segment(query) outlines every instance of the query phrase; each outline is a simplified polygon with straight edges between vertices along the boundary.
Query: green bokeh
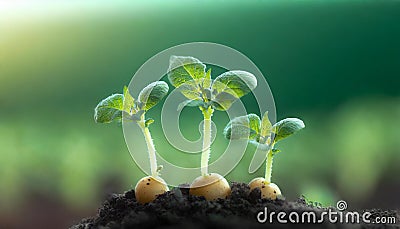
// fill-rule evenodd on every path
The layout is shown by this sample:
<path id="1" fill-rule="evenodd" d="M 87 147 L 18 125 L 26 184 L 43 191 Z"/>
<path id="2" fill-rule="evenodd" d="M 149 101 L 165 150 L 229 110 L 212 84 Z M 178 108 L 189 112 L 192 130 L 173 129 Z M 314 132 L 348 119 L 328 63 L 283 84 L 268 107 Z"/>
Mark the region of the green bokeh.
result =
<path id="1" fill-rule="evenodd" d="M 122 192 L 132 187 L 143 174 L 134 164 L 125 145 L 121 126 L 94 124 L 93 109 L 103 97 L 122 90 L 123 85 L 128 84 L 133 74 L 147 59 L 166 48 L 186 42 L 205 41 L 220 43 L 236 49 L 248 56 L 265 75 L 275 97 L 278 119 L 293 116 L 300 117 L 307 123 L 304 131 L 279 143 L 280 153 L 274 161 L 273 181 L 279 185 L 287 198 L 292 199 L 302 194 L 326 205 L 333 204 L 339 199 L 346 199 L 352 207 L 398 207 L 400 148 L 399 138 L 400 96 L 400 26 L 400 1 L 292 1 L 214 2 L 210 1 L 170 2 L 153 1 L 134 3 L 117 2 L 100 5 L 90 3 L 50 4 L 41 3 L 35 8 L 2 8 L 0 16 L 0 180 L 1 206 L 3 210 L 16 208 L 33 194 L 56 197 L 72 208 L 93 208 L 101 203 L 104 193 L 109 191 Z M 196 165 L 199 161 L 198 155 L 189 160 L 174 157 L 174 149 L 165 142 L 160 125 L 160 105 L 149 113 L 157 122 L 151 126 L 157 149 L 160 154 L 183 165 Z M 201 122 L 201 112 L 184 109 L 181 121 L 183 133 L 190 139 L 196 139 L 200 136 L 196 122 Z M 253 177 L 262 175 L 263 169 L 249 177 L 247 169 L 252 156 L 250 152 L 227 178 L 231 180 L 248 181 Z M 213 148 L 212 161 L 226 148 L 227 141 L 219 134 Z M 220 134 L 228 120 L 226 115 L 220 112 L 213 115 Z M 257 107 L 250 95 L 243 98 L 249 112 L 258 112 Z M 386 193 L 380 200 L 372 197 L 382 192 Z"/>

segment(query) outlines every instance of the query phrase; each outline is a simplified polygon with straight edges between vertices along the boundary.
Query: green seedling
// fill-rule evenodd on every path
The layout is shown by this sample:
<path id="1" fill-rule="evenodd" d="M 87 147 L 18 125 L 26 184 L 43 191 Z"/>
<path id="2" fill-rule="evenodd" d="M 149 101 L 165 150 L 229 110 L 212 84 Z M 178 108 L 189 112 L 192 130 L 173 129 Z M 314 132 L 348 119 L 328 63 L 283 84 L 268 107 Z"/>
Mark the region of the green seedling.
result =
<path id="1" fill-rule="evenodd" d="M 188 99 L 179 105 L 178 110 L 186 106 L 198 107 L 203 115 L 203 142 L 201 158 L 201 176 L 195 179 L 190 186 L 190 195 L 203 196 L 209 200 L 214 200 L 220 198 L 226 198 L 231 192 L 229 184 L 224 177 L 216 173 L 208 173 L 208 166 L 210 154 L 211 137 L 211 118 L 215 110 L 227 111 L 236 100 L 252 91 L 257 85 L 257 80 L 253 74 L 243 71 L 228 71 L 220 75 L 213 80 L 211 77 L 211 69 L 206 70 L 206 65 L 196 58 L 185 56 L 171 56 L 168 74 L 169 81 Z"/>
<path id="2" fill-rule="evenodd" d="M 224 130 L 224 136 L 228 139 L 247 139 L 251 143 L 255 145 L 266 154 L 266 169 L 264 178 L 254 178 L 249 184 L 250 190 L 257 188 L 259 188 L 261 192 L 261 197 L 274 200 L 281 194 L 279 187 L 275 184 L 271 182 L 273 157 L 280 151 L 274 147 L 277 142 L 287 137 L 304 128 L 305 126 L 302 120 L 295 118 L 287 118 L 280 121 L 273 125 L 271 123 L 268 117 L 268 112 L 266 112 L 262 118 L 262 120 L 255 114 L 250 114 L 232 119 L 227 125 Z"/>
<path id="3" fill-rule="evenodd" d="M 136 200 L 140 203 L 147 203 L 152 201 L 159 195 L 169 190 L 165 182 L 159 175 L 159 171 L 161 167 L 157 167 L 156 154 L 156 150 L 149 129 L 149 125 L 155 121 L 152 119 L 145 119 L 146 112 L 162 100 L 163 97 L 167 94 L 169 89 L 168 84 L 162 81 L 156 81 L 145 87 L 139 94 L 137 99 L 133 98 L 129 92 L 127 87 L 124 87 L 123 94 L 114 94 L 101 101 L 96 107 L 94 117 L 96 123 L 109 123 L 113 121 L 121 121 L 123 117 L 125 121 L 135 121 L 142 131 L 147 145 L 150 163 L 151 175 L 143 178 L 139 180 L 135 188 Z"/>

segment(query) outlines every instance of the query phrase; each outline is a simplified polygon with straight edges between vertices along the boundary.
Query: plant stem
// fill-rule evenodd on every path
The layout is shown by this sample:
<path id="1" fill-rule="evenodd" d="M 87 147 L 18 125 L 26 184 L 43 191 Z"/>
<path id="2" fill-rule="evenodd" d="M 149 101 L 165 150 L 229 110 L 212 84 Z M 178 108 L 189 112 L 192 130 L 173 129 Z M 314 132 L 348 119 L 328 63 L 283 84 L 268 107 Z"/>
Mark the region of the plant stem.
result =
<path id="1" fill-rule="evenodd" d="M 139 127 L 141 128 L 142 132 L 144 135 L 147 146 L 149 157 L 150 162 L 151 176 L 154 177 L 158 176 L 157 168 L 156 151 L 149 129 L 145 124 L 144 114 L 143 114 L 140 121 L 138 123 Z"/>
<path id="2" fill-rule="evenodd" d="M 201 157 L 201 174 L 204 176 L 208 175 L 208 162 L 210 157 L 211 135 L 211 118 L 214 111 L 210 106 L 209 108 L 205 109 L 204 108 L 200 108 L 202 111 L 204 119 L 203 126 L 203 145 Z"/>
<path id="3" fill-rule="evenodd" d="M 268 152 L 267 154 L 266 165 L 265 178 L 266 182 L 271 183 L 272 169 L 273 160 L 272 147 L 271 148 Z"/>

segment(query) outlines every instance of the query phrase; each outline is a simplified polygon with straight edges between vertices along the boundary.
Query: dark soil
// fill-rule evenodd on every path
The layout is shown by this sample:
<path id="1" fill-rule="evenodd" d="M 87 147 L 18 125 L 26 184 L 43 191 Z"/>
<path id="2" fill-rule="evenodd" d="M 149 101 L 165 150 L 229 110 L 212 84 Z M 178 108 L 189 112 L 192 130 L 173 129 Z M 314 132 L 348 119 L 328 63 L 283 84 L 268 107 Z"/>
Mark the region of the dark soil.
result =
<path id="1" fill-rule="evenodd" d="M 293 226 L 305 226 L 319 228 L 375 228 L 396 227 L 400 228 L 400 215 L 399 211 L 368 210 L 372 213 L 370 219 L 372 220 L 378 217 L 386 216 L 395 217 L 397 224 L 393 225 L 379 224 L 330 224 L 326 216 L 323 223 L 309 224 L 279 224 L 275 214 L 272 224 L 269 221 L 269 217 L 265 223 L 259 223 L 256 215 L 267 207 L 268 212 L 298 212 L 301 218 L 301 213 L 307 211 L 315 212 L 318 220 L 321 212 L 330 210 L 333 211 L 338 211 L 333 208 L 323 208 L 313 205 L 307 204 L 305 200 L 301 198 L 295 201 L 287 201 L 283 199 L 279 199 L 274 201 L 260 199 L 260 193 L 259 189 L 249 192 L 249 188 L 246 184 L 240 183 L 232 183 L 232 195 L 226 199 L 221 199 L 214 201 L 208 201 L 201 197 L 190 196 L 187 187 L 176 188 L 160 196 L 153 202 L 148 204 L 142 205 L 136 202 L 135 198 L 134 189 L 122 194 L 113 194 L 98 211 L 98 216 L 82 220 L 79 224 L 72 226 L 71 229 L 104 228 L 215 228 L 285 228 Z"/>

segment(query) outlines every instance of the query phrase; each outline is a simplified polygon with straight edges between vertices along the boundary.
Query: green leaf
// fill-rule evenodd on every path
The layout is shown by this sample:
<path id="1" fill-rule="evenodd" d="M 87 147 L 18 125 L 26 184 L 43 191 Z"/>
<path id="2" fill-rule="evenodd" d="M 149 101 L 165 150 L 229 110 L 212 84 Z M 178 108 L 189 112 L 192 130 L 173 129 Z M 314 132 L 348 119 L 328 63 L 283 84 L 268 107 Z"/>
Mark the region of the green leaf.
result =
<path id="1" fill-rule="evenodd" d="M 100 123 L 109 123 L 113 121 L 120 121 L 122 118 L 123 105 L 124 97 L 122 94 L 114 94 L 110 96 L 101 101 L 96 107 L 94 116 L 95 122 Z"/>
<path id="2" fill-rule="evenodd" d="M 188 81 L 180 85 L 177 89 L 187 98 L 191 100 L 201 99 L 201 91 L 197 83 L 193 80 L 189 81 Z"/>
<path id="3" fill-rule="evenodd" d="M 305 126 L 304 122 L 301 120 L 297 118 L 287 118 L 278 122 L 274 125 L 273 126 L 273 131 L 275 134 L 275 136 L 274 141 L 276 142 L 285 138 L 304 128 Z"/>
<path id="4" fill-rule="evenodd" d="M 219 110 L 225 110 L 229 109 L 232 104 L 239 98 L 247 94 L 253 90 L 257 85 L 257 81 L 254 75 L 250 73 L 243 71 L 229 71 L 222 74 L 215 79 L 212 85 L 213 101 L 215 105 L 215 108 Z"/>
<path id="5" fill-rule="evenodd" d="M 142 107 L 141 108 L 146 111 L 153 107 L 154 106 L 159 102 L 160 102 L 165 95 L 167 95 L 169 89 L 168 84 L 162 81 L 157 81 L 152 83 L 147 86 L 140 92 L 138 97 L 140 102 L 142 103 Z"/>
<path id="6" fill-rule="evenodd" d="M 203 106 L 205 105 L 203 101 L 201 100 L 188 100 L 181 102 L 178 106 L 177 111 L 181 111 L 185 106 L 196 107 Z"/>
<path id="7" fill-rule="evenodd" d="M 211 67 L 206 73 L 205 77 L 202 83 L 203 88 L 210 88 L 211 86 L 212 81 L 211 78 Z"/>
<path id="8" fill-rule="evenodd" d="M 261 125 L 261 131 L 260 135 L 265 138 L 267 136 L 269 136 L 272 130 L 272 125 L 268 117 L 268 112 L 269 111 L 265 112 L 262 118 Z"/>
<path id="9" fill-rule="evenodd" d="M 226 92 L 230 93 L 236 97 L 239 98 L 247 94 L 253 90 L 257 85 L 257 81 L 255 76 L 248 72 L 235 70 L 237 71 L 229 71 L 222 74 L 215 79 L 212 86 L 212 90 L 216 92 L 213 93 L 217 94 L 222 92 Z"/>
<path id="10" fill-rule="evenodd" d="M 233 94 L 226 92 L 221 92 L 214 96 L 214 97 L 211 102 L 212 102 L 213 107 L 218 110 L 224 111 L 229 109 L 231 106 L 237 99 Z"/>
<path id="11" fill-rule="evenodd" d="M 249 143 L 254 146 L 258 148 L 261 151 L 265 153 L 263 153 L 265 158 L 265 155 L 266 157 L 265 152 L 266 152 L 270 150 L 271 148 L 271 146 L 267 144 L 264 144 L 260 143 L 256 140 L 250 140 Z M 254 158 L 256 155 L 253 156 L 253 157 Z"/>
<path id="12" fill-rule="evenodd" d="M 259 134 L 260 128 L 260 118 L 255 114 L 249 114 L 247 115 L 249 122 L 249 128 L 253 130 L 258 134 Z"/>
<path id="13" fill-rule="evenodd" d="M 158 174 L 163 168 L 163 165 L 158 165 L 156 172 L 157 171 Z"/>
<path id="14" fill-rule="evenodd" d="M 237 117 L 231 120 L 226 126 L 224 130 L 224 136 L 228 139 L 250 139 L 248 140 L 256 139 L 259 133 L 260 127 L 260 120 L 258 116 L 254 114 L 247 114 L 249 115 L 241 116 Z"/>
<path id="15" fill-rule="evenodd" d="M 212 98 L 212 93 L 210 88 L 205 88 L 202 93 L 203 93 L 202 97 L 208 100 L 206 101 L 210 101 Z"/>
<path id="16" fill-rule="evenodd" d="M 187 56 L 170 56 L 170 62 L 168 72 L 168 78 L 173 86 L 178 87 L 185 83 L 189 81 L 196 80 L 194 81 L 199 82 L 199 80 L 204 78 L 206 74 L 205 71 L 206 66 L 199 60 L 193 57 Z"/>
<path id="17" fill-rule="evenodd" d="M 146 119 L 145 122 L 145 126 L 147 127 L 154 122 L 154 119 L 148 118 L 150 119 Z"/>
<path id="18" fill-rule="evenodd" d="M 124 100 L 123 103 L 123 110 L 125 111 L 129 114 L 135 113 L 134 107 L 135 105 L 135 100 L 130 93 L 128 87 L 126 86 L 124 86 L 123 93 Z"/>
<path id="19" fill-rule="evenodd" d="M 271 148 L 272 154 L 272 156 L 274 156 L 278 153 L 282 151 L 281 150 L 274 148 L 272 150 Z"/>
<path id="20" fill-rule="evenodd" d="M 224 136 L 228 139 L 236 140 L 239 139 L 251 139 L 252 137 L 252 136 L 256 135 L 255 131 L 251 129 L 250 130 L 247 126 L 239 124 L 233 124 L 228 127 L 229 128 L 224 129 Z"/>

